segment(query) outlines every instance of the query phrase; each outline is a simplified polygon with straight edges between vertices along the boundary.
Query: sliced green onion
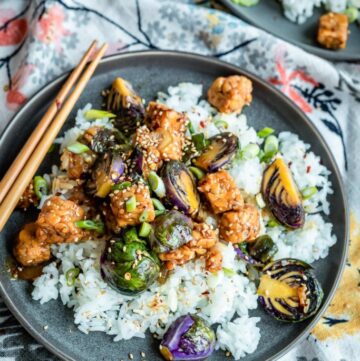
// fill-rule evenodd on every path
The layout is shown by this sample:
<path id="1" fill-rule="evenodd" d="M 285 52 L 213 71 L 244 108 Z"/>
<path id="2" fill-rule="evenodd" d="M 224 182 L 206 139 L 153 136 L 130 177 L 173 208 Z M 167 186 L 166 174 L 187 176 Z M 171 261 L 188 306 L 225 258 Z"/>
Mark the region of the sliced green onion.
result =
<path id="1" fill-rule="evenodd" d="M 214 120 L 214 123 L 217 128 L 222 128 L 227 129 L 228 127 L 228 123 L 226 121 L 222 120 Z"/>
<path id="2" fill-rule="evenodd" d="M 131 197 L 127 200 L 125 205 L 126 209 L 127 212 L 130 213 L 134 211 L 135 211 L 137 204 L 136 198 L 134 194 L 132 197 Z"/>
<path id="3" fill-rule="evenodd" d="M 270 155 L 270 154 L 274 155 L 278 152 L 279 144 L 277 137 L 273 135 L 271 135 L 267 137 L 264 144 L 264 151 L 265 155 Z"/>
<path id="4" fill-rule="evenodd" d="M 205 149 L 208 146 L 209 142 L 205 137 L 206 136 L 202 133 L 197 133 L 192 136 L 192 141 L 197 151 L 201 151 Z"/>
<path id="5" fill-rule="evenodd" d="M 187 125 L 188 128 L 191 135 L 195 133 L 195 130 L 192 123 L 189 121 Z"/>
<path id="6" fill-rule="evenodd" d="M 86 220 L 82 220 L 80 221 L 76 221 L 75 224 L 78 227 L 82 229 L 89 230 L 93 230 L 100 234 L 104 233 L 104 223 L 100 221 Z"/>
<path id="7" fill-rule="evenodd" d="M 33 183 L 34 191 L 39 200 L 40 199 L 43 198 L 41 197 L 48 194 L 48 185 L 45 179 L 41 176 L 35 176 L 33 180 Z"/>
<path id="8" fill-rule="evenodd" d="M 140 227 L 139 232 L 139 236 L 142 237 L 148 237 L 150 233 L 152 228 L 150 224 L 146 222 L 143 222 Z"/>
<path id="9" fill-rule="evenodd" d="M 265 207 L 266 205 L 261 193 L 258 193 L 255 198 L 256 200 L 256 202 L 259 208 L 261 208 L 261 209 Z"/>
<path id="10" fill-rule="evenodd" d="M 307 187 L 302 190 L 301 193 L 304 200 L 309 199 L 315 195 L 318 191 L 317 187 L 313 186 L 309 186 L 311 187 Z"/>
<path id="11" fill-rule="evenodd" d="M 106 118 L 115 118 L 116 116 L 116 115 L 112 113 L 107 111 L 94 109 L 89 109 L 91 110 L 86 111 L 84 115 L 87 120 L 92 120 Z"/>
<path id="12" fill-rule="evenodd" d="M 279 226 L 280 226 L 280 224 L 277 220 L 273 219 L 270 219 L 267 224 L 268 227 L 273 228 Z"/>
<path id="13" fill-rule="evenodd" d="M 254 143 L 250 143 L 242 149 L 239 153 L 239 158 L 244 160 L 248 160 L 254 158 L 258 155 L 260 151 L 260 147 L 256 144 Z"/>
<path id="14" fill-rule="evenodd" d="M 90 148 L 84 144 L 79 142 L 75 142 L 74 144 L 67 146 L 67 149 L 71 152 L 76 154 L 80 154 L 86 152 L 90 150 Z"/>
<path id="15" fill-rule="evenodd" d="M 229 268 L 223 267 L 222 269 L 224 273 L 227 277 L 233 277 L 236 273 L 235 271 Z"/>
<path id="16" fill-rule="evenodd" d="M 166 192 L 165 185 L 163 181 L 154 171 L 150 171 L 148 178 L 148 179 L 150 186 L 150 187 L 159 198 L 163 198 L 165 196 Z"/>
<path id="17" fill-rule="evenodd" d="M 155 210 L 155 217 L 156 217 L 165 213 L 165 210 Z"/>
<path id="18" fill-rule="evenodd" d="M 113 192 L 114 190 L 118 190 L 120 191 L 127 188 L 131 186 L 133 184 L 129 181 L 125 181 L 125 182 L 120 183 L 113 186 L 112 187 Z"/>
<path id="19" fill-rule="evenodd" d="M 199 180 L 201 180 L 205 175 L 205 173 L 200 169 L 196 167 L 192 166 L 190 166 L 189 169 L 194 176 Z"/>
<path id="20" fill-rule="evenodd" d="M 270 135 L 274 132 L 274 129 L 269 127 L 266 127 L 257 132 L 257 136 L 260 138 L 265 138 Z"/>
<path id="21" fill-rule="evenodd" d="M 164 206 L 159 200 L 155 198 L 151 198 L 152 200 L 152 202 L 156 210 L 163 211 L 165 211 L 166 208 Z"/>
<path id="22" fill-rule="evenodd" d="M 348 18 L 349 23 L 355 22 L 358 19 L 359 15 L 359 10 L 355 7 L 348 7 L 344 12 L 344 13 Z"/>
<path id="23" fill-rule="evenodd" d="M 243 6 L 250 7 L 258 4 L 259 0 L 232 0 L 233 3 Z"/>
<path id="24" fill-rule="evenodd" d="M 139 219 L 140 222 L 144 222 L 147 221 L 148 217 L 148 211 L 146 210 L 144 210 L 140 216 Z"/>
<path id="25" fill-rule="evenodd" d="M 78 275 L 79 275 L 80 271 L 80 269 L 78 268 L 72 268 L 68 270 L 65 275 L 66 281 L 67 286 L 71 287 L 74 286 L 76 280 Z"/>

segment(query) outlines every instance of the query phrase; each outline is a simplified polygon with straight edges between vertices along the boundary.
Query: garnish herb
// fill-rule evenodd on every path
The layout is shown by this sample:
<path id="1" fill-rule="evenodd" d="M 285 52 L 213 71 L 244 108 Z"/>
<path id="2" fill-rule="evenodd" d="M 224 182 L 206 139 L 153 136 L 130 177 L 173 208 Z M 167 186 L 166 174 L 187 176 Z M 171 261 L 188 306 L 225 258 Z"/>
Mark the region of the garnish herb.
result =
<path id="1" fill-rule="evenodd" d="M 39 200 L 40 199 L 43 198 L 41 197 L 48 194 L 48 185 L 45 179 L 41 176 L 35 176 L 33 180 L 34 191 Z"/>
<path id="2" fill-rule="evenodd" d="M 67 145 L 67 149 L 71 152 L 75 154 L 80 154 L 86 152 L 90 150 L 90 148 L 84 144 L 79 142 L 76 142 L 72 144 L 68 146 Z"/>

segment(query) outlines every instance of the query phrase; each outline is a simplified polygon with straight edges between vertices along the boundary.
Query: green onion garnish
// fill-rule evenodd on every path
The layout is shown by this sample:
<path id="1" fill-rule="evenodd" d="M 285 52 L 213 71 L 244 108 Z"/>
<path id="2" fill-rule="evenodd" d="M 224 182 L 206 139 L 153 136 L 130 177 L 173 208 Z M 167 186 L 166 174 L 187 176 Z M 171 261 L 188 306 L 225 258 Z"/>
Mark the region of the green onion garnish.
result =
<path id="1" fill-rule="evenodd" d="M 270 219 L 267 224 L 268 227 L 273 228 L 279 226 L 280 226 L 280 224 L 277 220 L 273 219 Z"/>
<path id="2" fill-rule="evenodd" d="M 165 196 L 166 192 L 165 185 L 163 181 L 154 171 L 150 171 L 148 178 L 148 179 L 150 186 L 150 187 L 153 191 L 159 198 L 163 198 Z"/>
<path id="3" fill-rule="evenodd" d="M 43 198 L 41 197 L 48 194 L 48 185 L 45 179 L 41 176 L 35 176 L 33 180 L 34 191 L 39 200 L 40 199 Z"/>
<path id="4" fill-rule="evenodd" d="M 265 138 L 270 135 L 274 132 L 274 129 L 273 129 L 269 127 L 266 127 L 264 128 L 259 131 L 258 130 L 257 136 L 260 138 Z"/>
<path id="5" fill-rule="evenodd" d="M 106 118 L 115 118 L 116 116 L 116 115 L 112 113 L 107 111 L 94 109 L 89 109 L 91 110 L 86 111 L 84 115 L 87 120 L 92 120 Z"/>
<path id="6" fill-rule="evenodd" d="M 146 210 L 144 210 L 140 216 L 139 219 L 140 222 L 144 222 L 147 221 L 148 217 L 148 211 Z"/>
<path id="7" fill-rule="evenodd" d="M 232 0 L 234 3 L 242 6 L 250 7 L 258 4 L 259 0 Z"/>
<path id="8" fill-rule="evenodd" d="M 244 160 L 248 160 L 253 158 L 257 156 L 258 155 L 260 151 L 260 147 L 256 144 L 254 143 L 250 143 L 242 149 L 239 153 L 239 158 Z"/>
<path id="9" fill-rule="evenodd" d="M 349 23 L 351 23 L 357 20 L 359 16 L 359 10 L 355 7 L 348 7 L 344 12 L 344 13 L 348 18 Z"/>
<path id="10" fill-rule="evenodd" d="M 80 271 L 80 269 L 78 268 L 72 268 L 68 270 L 65 275 L 66 281 L 67 286 L 71 287 L 74 286 L 76 280 L 78 275 L 79 275 Z"/>
<path id="11" fill-rule="evenodd" d="M 264 149 L 265 155 L 270 154 L 274 155 L 278 152 L 279 144 L 277 137 L 273 135 L 271 135 L 267 137 L 264 144 Z"/>
<path id="12" fill-rule="evenodd" d="M 165 210 L 155 210 L 155 217 L 156 217 L 165 213 Z"/>
<path id="13" fill-rule="evenodd" d="M 236 273 L 235 271 L 229 268 L 223 267 L 222 269 L 224 273 L 227 277 L 231 277 L 235 275 Z"/>
<path id="14" fill-rule="evenodd" d="M 222 120 L 214 120 L 214 123 L 217 128 L 222 128 L 227 129 L 228 127 L 228 123 L 226 121 Z"/>
<path id="15" fill-rule="evenodd" d="M 150 233 L 152 228 L 150 224 L 146 222 L 143 222 L 140 227 L 139 232 L 139 236 L 142 237 L 148 237 Z"/>
<path id="16" fill-rule="evenodd" d="M 78 142 L 73 143 L 73 144 L 66 147 L 69 151 L 76 154 L 80 154 L 86 152 L 90 150 L 90 148 L 84 144 L 79 142 Z"/>
<path id="17" fill-rule="evenodd" d="M 191 135 L 195 133 L 195 130 L 192 123 L 189 121 L 187 125 L 188 128 Z"/>
<path id="18" fill-rule="evenodd" d="M 197 151 L 201 151 L 205 149 L 208 146 L 209 142 L 205 137 L 206 136 L 202 133 L 197 133 L 192 136 L 192 141 Z"/>
<path id="19" fill-rule="evenodd" d="M 205 173 L 200 169 L 196 167 L 192 166 L 190 166 L 189 169 L 194 176 L 199 180 L 201 180 L 205 175 Z"/>
<path id="20" fill-rule="evenodd" d="M 163 211 L 165 211 L 166 208 L 164 206 L 159 200 L 155 198 L 151 198 L 152 200 L 152 202 L 156 210 Z"/>
<path id="21" fill-rule="evenodd" d="M 104 233 L 104 223 L 100 221 L 86 220 L 82 220 L 80 221 L 76 221 L 75 224 L 78 227 L 82 229 L 89 230 L 93 230 L 100 234 Z"/>
<path id="22" fill-rule="evenodd" d="M 134 194 L 132 197 L 131 197 L 127 200 L 125 205 L 126 209 L 127 212 L 130 213 L 134 211 L 135 211 L 137 204 L 136 198 Z"/>
<path id="23" fill-rule="evenodd" d="M 301 193 L 304 200 L 309 199 L 317 193 L 318 191 L 317 187 L 313 186 L 309 186 L 311 187 L 307 187 L 302 190 Z"/>
<path id="24" fill-rule="evenodd" d="M 112 185 L 112 189 L 113 191 L 118 190 L 120 191 L 127 188 L 131 186 L 133 184 L 129 181 L 124 181 L 124 182 L 117 184 L 113 186 Z"/>

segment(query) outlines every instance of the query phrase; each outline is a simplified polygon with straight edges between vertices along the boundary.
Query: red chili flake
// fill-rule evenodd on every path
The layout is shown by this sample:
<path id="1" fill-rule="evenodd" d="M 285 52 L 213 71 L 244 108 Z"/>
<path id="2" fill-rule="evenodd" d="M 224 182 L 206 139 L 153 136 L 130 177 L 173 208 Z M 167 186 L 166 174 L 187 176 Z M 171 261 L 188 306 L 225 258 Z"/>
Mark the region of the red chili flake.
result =
<path id="1" fill-rule="evenodd" d="M 290 168 L 292 164 L 292 161 L 288 162 L 288 167 Z"/>
<path id="2" fill-rule="evenodd" d="M 311 168 L 310 164 L 308 167 L 307 165 L 306 172 L 306 173 L 310 173 L 311 169 Z"/>
<path id="3" fill-rule="evenodd" d="M 208 295 L 210 292 L 207 290 L 203 292 L 202 295 Z"/>
<path id="4" fill-rule="evenodd" d="M 206 125 L 205 121 L 201 120 L 203 121 L 200 121 L 200 127 L 205 128 L 206 126 Z"/>

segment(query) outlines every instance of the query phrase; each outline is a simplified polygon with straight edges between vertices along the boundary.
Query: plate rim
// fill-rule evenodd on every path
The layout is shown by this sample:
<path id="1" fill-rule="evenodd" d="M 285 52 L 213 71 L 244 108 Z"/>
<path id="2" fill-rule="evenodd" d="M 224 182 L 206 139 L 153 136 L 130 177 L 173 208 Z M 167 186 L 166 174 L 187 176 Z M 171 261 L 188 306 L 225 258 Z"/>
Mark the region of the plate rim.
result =
<path id="1" fill-rule="evenodd" d="M 192 59 L 217 65 L 226 67 L 234 72 L 239 73 L 255 78 L 259 83 L 270 91 L 274 93 L 305 121 L 317 137 L 328 156 L 331 164 L 334 170 L 333 175 L 338 179 L 341 198 L 345 212 L 344 216 L 345 224 L 343 237 L 344 245 L 341 256 L 339 270 L 335 278 L 327 299 L 321 306 L 317 314 L 313 317 L 311 321 L 289 344 L 274 355 L 264 361 L 277 360 L 287 353 L 299 343 L 304 340 L 318 322 L 325 312 L 333 298 L 338 287 L 344 271 L 349 248 L 349 213 L 348 202 L 342 177 L 335 159 L 323 136 L 307 116 L 292 100 L 287 97 L 278 89 L 255 74 L 231 63 L 211 57 L 194 53 L 188 52 L 161 50 L 142 50 L 138 51 L 114 54 L 104 57 L 99 64 L 115 61 L 118 59 L 150 57 L 172 57 Z M 74 358 L 68 355 L 48 340 L 45 333 L 39 333 L 31 324 L 17 307 L 11 298 L 6 295 L 5 288 L 0 280 L 0 294 L 4 302 L 12 314 L 32 337 L 41 344 L 53 354 L 66 361 L 77 361 Z M 0 136 L 0 142 L 10 133 L 18 118 L 21 118 L 34 101 L 48 91 L 48 88 L 60 83 L 68 76 L 72 68 L 45 85 L 30 97 L 22 107 L 16 112 L 2 132 Z"/>
<path id="2" fill-rule="evenodd" d="M 290 40 L 280 35 L 275 34 L 270 30 L 265 28 L 260 24 L 256 22 L 250 17 L 242 13 L 239 9 L 240 5 L 235 4 L 230 0 L 220 0 L 221 3 L 232 12 L 232 15 L 237 17 L 245 21 L 251 25 L 262 30 L 268 32 L 273 36 L 291 44 L 297 46 L 310 53 L 317 56 L 330 61 L 342 61 L 355 62 L 360 60 L 360 51 L 358 56 L 357 54 L 346 55 L 346 53 L 333 51 L 323 48 L 310 45 L 294 40 Z"/>

